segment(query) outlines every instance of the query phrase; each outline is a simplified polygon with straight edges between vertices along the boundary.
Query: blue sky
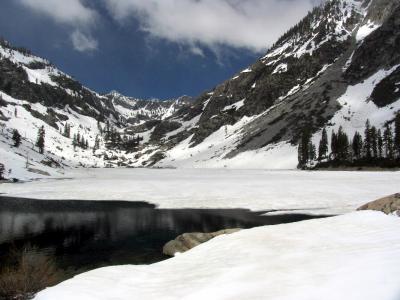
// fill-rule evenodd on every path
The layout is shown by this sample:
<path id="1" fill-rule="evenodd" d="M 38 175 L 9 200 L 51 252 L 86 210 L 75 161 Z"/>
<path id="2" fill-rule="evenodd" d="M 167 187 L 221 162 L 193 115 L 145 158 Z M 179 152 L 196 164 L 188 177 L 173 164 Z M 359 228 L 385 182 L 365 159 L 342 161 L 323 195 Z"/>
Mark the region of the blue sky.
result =
<path id="1" fill-rule="evenodd" d="M 16 45 L 28 47 L 37 55 L 47 58 L 65 72 L 73 76 L 85 85 L 101 93 L 116 90 L 126 95 L 143 98 L 157 97 L 163 99 L 171 98 L 186 94 L 194 96 L 215 86 L 255 61 L 277 37 L 298 21 L 319 0 L 90 0 L 8 0 L 1 3 L 0 18 L 0 35 Z"/>

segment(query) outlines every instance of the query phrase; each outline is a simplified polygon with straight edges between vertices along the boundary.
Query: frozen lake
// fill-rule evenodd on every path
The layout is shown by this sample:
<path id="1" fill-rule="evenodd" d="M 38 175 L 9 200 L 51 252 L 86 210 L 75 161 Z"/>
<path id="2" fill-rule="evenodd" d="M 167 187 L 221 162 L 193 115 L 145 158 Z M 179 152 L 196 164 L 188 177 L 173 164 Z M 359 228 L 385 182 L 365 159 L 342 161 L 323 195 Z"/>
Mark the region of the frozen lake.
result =
<path id="1" fill-rule="evenodd" d="M 309 172 L 301 171 L 236 170 L 226 169 L 80 169 L 64 175 L 73 179 L 36 181 L 20 184 L 0 184 L 0 192 L 12 196 L 27 198 L 50 199 L 116 200 L 145 201 L 156 205 L 162 208 L 247 208 L 255 211 L 270 210 L 296 210 L 301 213 L 330 214 L 338 214 L 352 211 L 361 205 L 386 195 L 400 192 L 400 172 L 347 172 L 325 171 Z"/>

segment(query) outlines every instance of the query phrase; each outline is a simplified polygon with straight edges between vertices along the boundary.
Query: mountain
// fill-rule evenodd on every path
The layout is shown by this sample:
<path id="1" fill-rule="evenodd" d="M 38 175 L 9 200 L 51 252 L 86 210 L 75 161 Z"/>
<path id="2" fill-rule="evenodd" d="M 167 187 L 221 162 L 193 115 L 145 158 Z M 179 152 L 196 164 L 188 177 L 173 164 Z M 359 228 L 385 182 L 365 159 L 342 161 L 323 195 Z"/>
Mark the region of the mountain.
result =
<path id="1" fill-rule="evenodd" d="M 190 104 L 191 98 L 186 96 L 165 101 L 155 100 L 143 100 L 126 97 L 115 92 L 105 95 L 101 95 L 87 88 L 71 77 L 58 69 L 48 61 L 34 55 L 27 49 L 14 47 L 4 40 L 0 40 L 0 163 L 4 164 L 7 172 L 11 171 L 8 177 L 28 178 L 61 172 L 64 167 L 93 166 L 100 167 L 118 165 L 128 165 L 133 157 L 132 151 L 124 151 L 107 147 L 104 135 L 101 131 L 109 124 L 122 134 L 123 138 L 132 139 L 134 136 L 122 131 L 130 125 L 138 125 L 149 120 L 155 121 L 165 119 L 179 109 Z M 40 154 L 35 146 L 38 131 L 41 126 L 46 130 L 45 154 Z M 12 135 L 14 130 L 18 130 L 23 139 L 20 148 L 13 147 Z M 80 141 L 82 137 L 88 144 L 90 149 L 73 146 L 73 136 L 79 136 Z M 92 149 L 97 140 L 98 146 L 97 152 Z M 68 127 L 68 135 L 64 134 Z"/>
<path id="2" fill-rule="evenodd" d="M 396 112 L 400 109 L 400 90 L 399 86 L 400 62 L 399 46 L 400 42 L 400 9 L 398 0 L 331 0 L 314 9 L 302 20 L 282 36 L 267 53 L 252 65 L 198 98 L 192 106 L 183 108 L 168 120 L 182 124 L 179 128 L 162 136 L 159 142 L 163 145 L 158 157 L 163 157 L 157 166 L 194 167 L 287 168 L 295 168 L 297 164 L 297 146 L 301 130 L 306 126 L 312 128 L 314 142 L 319 141 L 322 127 L 326 127 L 329 133 L 340 126 L 351 136 L 356 130 L 362 131 L 367 118 L 378 128 L 382 128 L 385 122 L 393 120 Z M 146 161 L 146 153 L 142 159 Z"/>
<path id="3" fill-rule="evenodd" d="M 176 99 L 163 100 L 157 99 L 150 99 L 144 100 L 125 96 L 115 91 L 113 91 L 108 94 L 104 95 L 112 105 L 114 111 L 123 119 L 125 124 L 137 124 L 145 122 L 143 121 L 160 120 L 168 118 L 181 108 L 189 104 L 192 98 L 188 96 L 182 96 Z"/>
<path id="4" fill-rule="evenodd" d="M 350 135 L 362 130 L 367 119 L 379 129 L 393 120 L 400 107 L 400 0 L 330 0 L 315 8 L 296 25 L 290 29 L 256 62 L 229 79 L 194 99 L 187 97 L 165 101 L 135 99 L 113 92 L 106 95 L 97 94 L 62 72 L 46 60 L 34 56 L 24 49 L 13 47 L 3 41 L 0 47 L 0 89 L 2 97 L 0 104 L 0 122 L 4 133 L 0 138 L 1 159 L 6 166 L 12 166 L 25 177 L 29 177 L 25 167 L 27 158 L 31 168 L 54 173 L 54 166 L 61 170 L 63 166 L 200 167 L 273 168 L 295 168 L 297 164 L 297 149 L 301 131 L 306 126 L 311 129 L 315 144 L 320 138 L 323 127 L 330 133 L 341 126 Z M 140 144 L 130 149 L 111 147 L 103 130 L 107 124 L 114 126 L 123 138 L 140 137 Z M 46 129 L 47 151 L 44 156 L 37 153 L 34 146 L 38 128 L 43 125 Z M 88 140 L 90 148 L 100 139 L 98 150 L 73 148 L 71 137 L 78 132 Z M 18 149 L 12 147 L 10 137 L 13 129 L 18 129 L 23 135 L 23 145 Z M 72 127 L 69 139 L 61 134 L 67 124 Z"/>

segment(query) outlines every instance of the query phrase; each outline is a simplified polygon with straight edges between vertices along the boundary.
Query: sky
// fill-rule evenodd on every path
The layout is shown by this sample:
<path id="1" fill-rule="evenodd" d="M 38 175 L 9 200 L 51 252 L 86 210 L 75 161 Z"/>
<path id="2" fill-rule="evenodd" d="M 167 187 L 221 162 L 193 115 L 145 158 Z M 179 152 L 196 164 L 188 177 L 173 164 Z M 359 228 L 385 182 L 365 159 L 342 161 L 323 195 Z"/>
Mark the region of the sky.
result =
<path id="1" fill-rule="evenodd" d="M 63 71 L 75 78 L 86 86 L 100 93 L 105 93 L 114 90 L 126 95 L 141 98 L 153 98 L 168 99 L 185 95 L 196 96 L 229 78 L 252 63 L 266 52 L 278 37 L 295 24 L 314 6 L 322 0 L 62 0 L 4 0 L 0 5 L 0 35 L 16 46 L 23 46 L 31 50 L 35 54 L 49 60 Z"/>

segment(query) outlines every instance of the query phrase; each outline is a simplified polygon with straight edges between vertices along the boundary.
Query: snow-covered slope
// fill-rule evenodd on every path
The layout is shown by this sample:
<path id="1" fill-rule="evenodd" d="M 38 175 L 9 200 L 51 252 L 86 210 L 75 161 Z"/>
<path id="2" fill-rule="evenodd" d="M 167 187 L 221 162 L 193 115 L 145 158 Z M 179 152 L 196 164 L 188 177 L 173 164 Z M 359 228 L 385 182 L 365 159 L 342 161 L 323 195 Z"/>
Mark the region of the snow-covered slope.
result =
<path id="1" fill-rule="evenodd" d="M 39 300 L 68 299 L 84 300 L 135 299 L 147 300 L 154 299 L 261 299 L 300 300 L 320 299 L 331 300 L 343 299 L 360 300 L 396 300 L 400 298 L 400 236 L 399 232 L 400 218 L 376 212 L 359 212 L 337 217 L 306 221 L 290 224 L 261 227 L 242 231 L 230 235 L 220 236 L 185 253 L 163 262 L 145 266 L 120 266 L 104 268 L 85 273 L 39 293 L 35 299 Z"/>

